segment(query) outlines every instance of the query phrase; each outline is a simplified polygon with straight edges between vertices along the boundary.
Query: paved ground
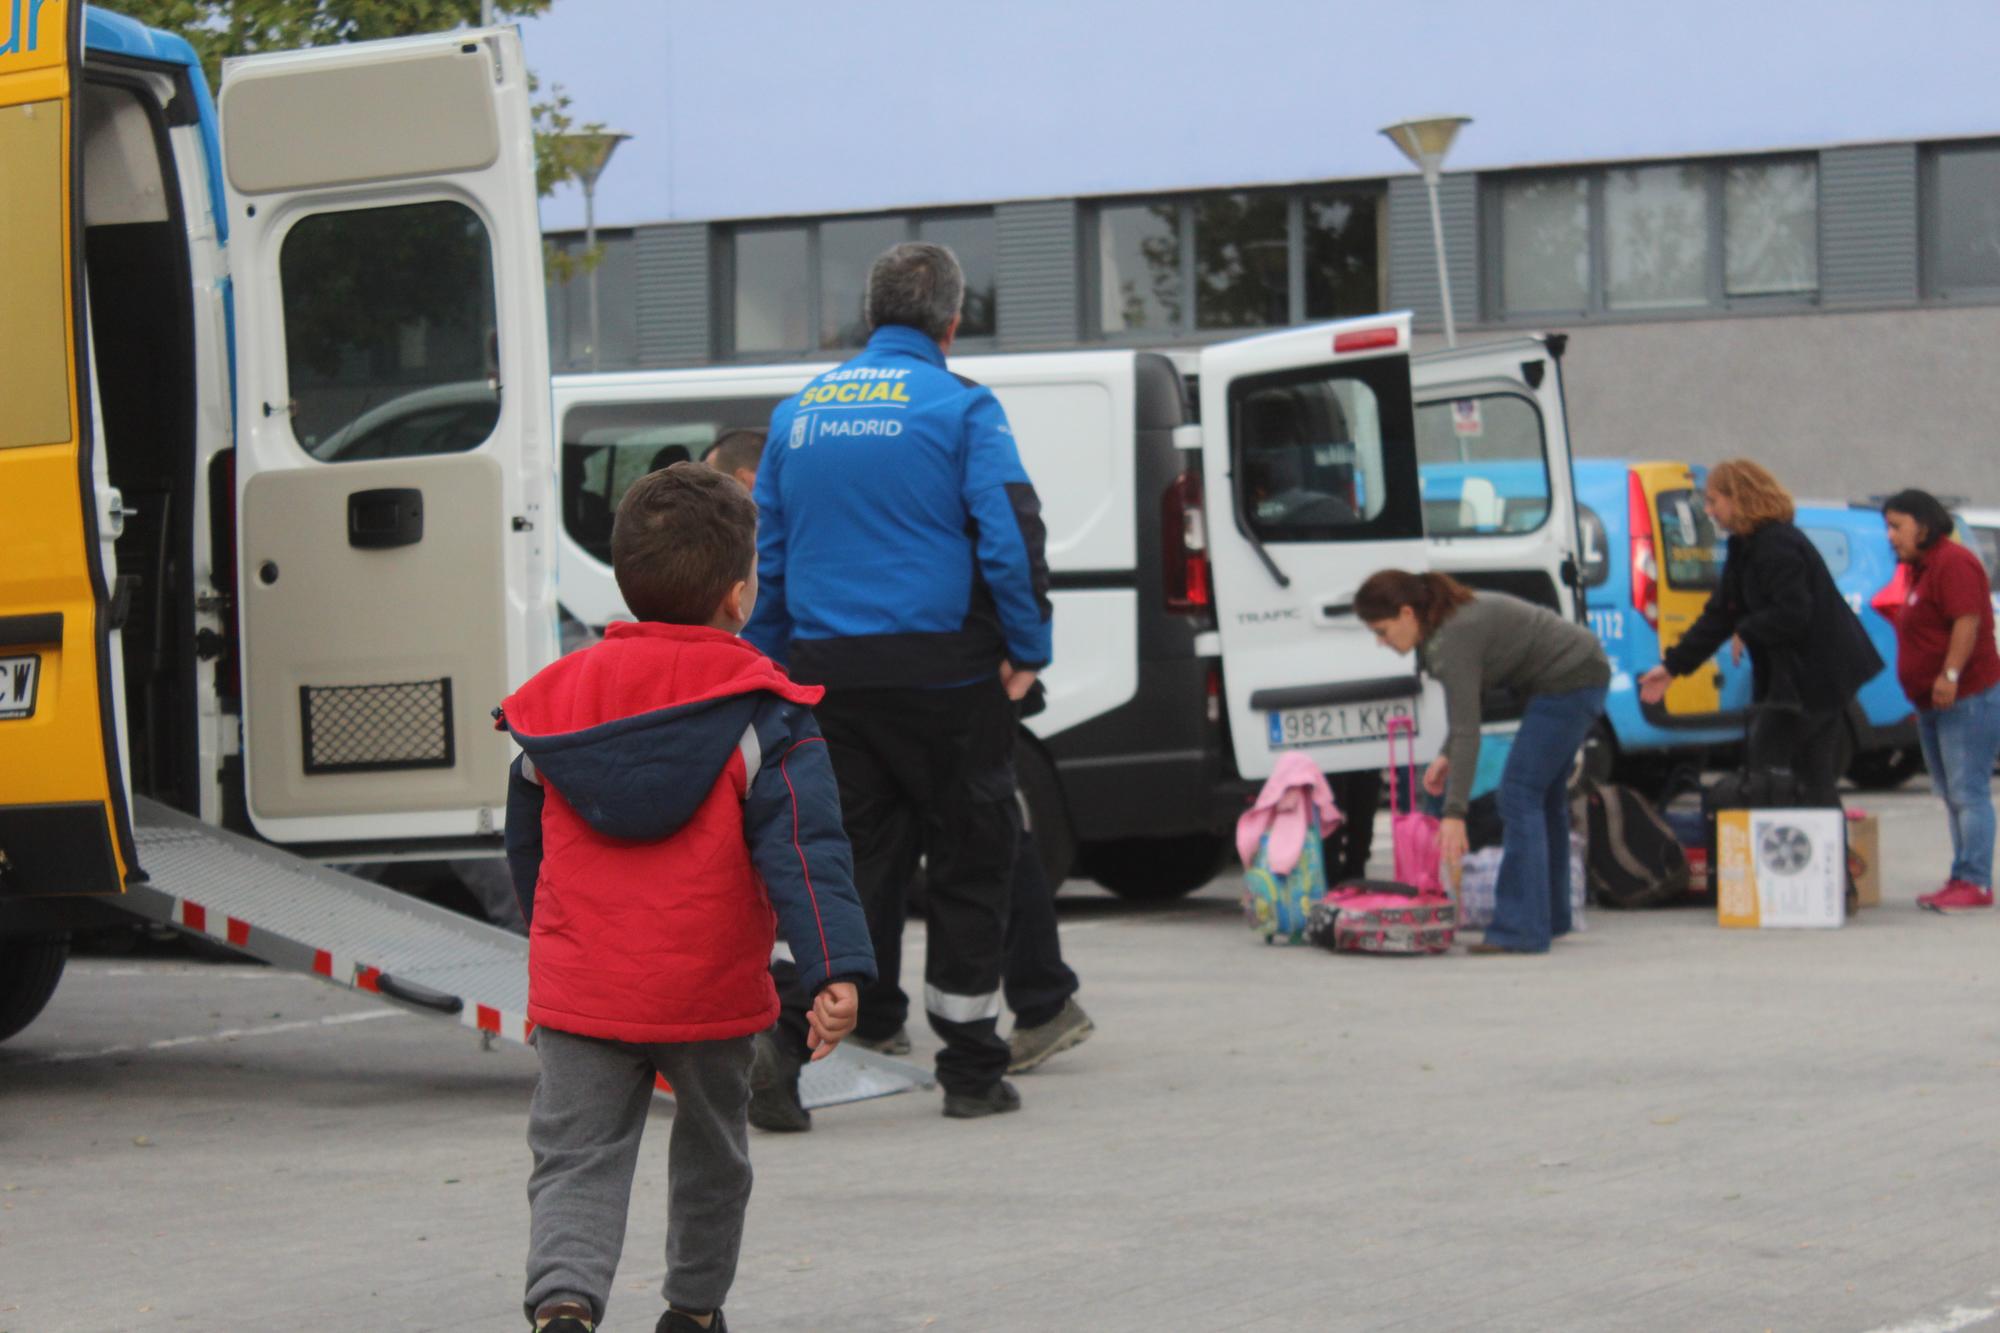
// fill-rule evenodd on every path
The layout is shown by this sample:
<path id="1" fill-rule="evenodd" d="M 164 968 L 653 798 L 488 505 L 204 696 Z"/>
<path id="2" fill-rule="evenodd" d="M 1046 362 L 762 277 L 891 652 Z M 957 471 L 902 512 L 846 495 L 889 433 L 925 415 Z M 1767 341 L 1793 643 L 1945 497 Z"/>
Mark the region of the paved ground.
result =
<path id="1" fill-rule="evenodd" d="M 731 1319 L 740 1330 L 1545 1329 L 1938 1331 L 1999 1324 L 2000 918 L 1935 918 L 1911 905 L 1945 870 L 1942 813 L 1920 790 L 1869 804 L 1883 813 L 1888 903 L 1839 933 L 1721 933 L 1701 911 L 1590 916 L 1590 930 L 1543 959 L 1361 959 L 1259 947 L 1237 923 L 1233 877 L 1164 910 L 1138 910 L 1074 885 L 1063 901 L 1067 941 L 1100 1035 L 1022 1082 L 1024 1113 L 972 1124 L 943 1121 L 932 1093 L 825 1111 L 812 1135 L 755 1142 L 759 1178 Z M 516 1048 L 483 1053 L 462 1031 L 259 967 L 98 959 L 77 962 L 43 1020 L 0 1052 L 0 1331 L 145 1329 L 514 1329 L 525 1231 L 523 1120 L 534 1057 Z M 655 1114 L 610 1328 L 651 1328 L 661 1267 L 667 1106 Z"/>

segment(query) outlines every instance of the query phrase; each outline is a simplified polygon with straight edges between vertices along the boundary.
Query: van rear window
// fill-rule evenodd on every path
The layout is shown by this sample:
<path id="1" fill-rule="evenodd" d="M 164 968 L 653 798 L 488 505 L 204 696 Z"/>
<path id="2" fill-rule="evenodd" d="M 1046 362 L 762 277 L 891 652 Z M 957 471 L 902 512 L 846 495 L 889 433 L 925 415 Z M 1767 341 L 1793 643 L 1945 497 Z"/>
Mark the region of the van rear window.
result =
<path id="1" fill-rule="evenodd" d="M 1665 581 L 1670 588 L 1687 591 L 1713 591 L 1719 584 L 1725 550 L 1723 540 L 1710 519 L 1697 492 L 1691 489 L 1661 491 L 1656 498 L 1656 516 L 1660 531 Z"/>
<path id="2" fill-rule="evenodd" d="M 780 397 L 763 396 L 734 399 L 577 404 L 565 411 L 561 425 L 564 528 L 581 547 L 603 563 L 610 564 L 612 519 L 630 484 L 652 471 L 682 461 L 699 461 L 723 433 L 741 427 L 765 428 Z"/>
<path id="3" fill-rule="evenodd" d="M 1255 538 L 1267 543 L 1363 540 L 1421 536 L 1424 522 L 1418 501 L 1406 362 L 1385 359 L 1337 367 L 1320 367 L 1237 381 L 1231 388 L 1234 478 L 1242 514 Z"/>

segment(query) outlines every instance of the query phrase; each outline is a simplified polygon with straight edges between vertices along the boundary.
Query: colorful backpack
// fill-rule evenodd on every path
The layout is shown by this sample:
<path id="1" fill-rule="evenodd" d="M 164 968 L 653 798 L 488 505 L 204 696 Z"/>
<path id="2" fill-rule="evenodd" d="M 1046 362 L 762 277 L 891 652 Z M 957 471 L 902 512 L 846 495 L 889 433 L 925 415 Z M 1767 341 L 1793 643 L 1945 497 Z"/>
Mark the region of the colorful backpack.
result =
<path id="1" fill-rule="evenodd" d="M 1243 903 L 1248 928 L 1262 935 L 1267 944 L 1296 944 L 1305 942 L 1309 915 L 1325 894 L 1328 886 L 1317 810 L 1309 814 L 1307 837 L 1290 872 L 1278 872 L 1271 867 L 1269 833 L 1263 835 L 1252 863 L 1246 868 Z"/>

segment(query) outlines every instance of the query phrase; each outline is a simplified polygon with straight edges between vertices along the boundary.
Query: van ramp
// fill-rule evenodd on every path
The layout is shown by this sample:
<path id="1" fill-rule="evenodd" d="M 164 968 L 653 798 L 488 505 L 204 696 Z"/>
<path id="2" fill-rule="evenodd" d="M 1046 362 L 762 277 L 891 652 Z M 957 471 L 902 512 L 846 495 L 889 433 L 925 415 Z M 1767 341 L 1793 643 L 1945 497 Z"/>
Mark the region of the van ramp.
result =
<path id="1" fill-rule="evenodd" d="M 215 827 L 140 796 L 134 800 L 135 840 L 146 880 L 134 880 L 120 905 L 150 920 L 217 941 L 269 964 L 374 994 L 417 1012 L 454 1020 L 469 1029 L 525 1044 L 532 1035 L 527 1009 L 527 941 L 517 935 L 388 888 L 314 864 L 266 844 Z M 831 1058 L 809 1065 L 800 1078 L 801 1100 L 809 1107 L 834 1105 L 932 1086 L 927 1070 L 844 1043 Z"/>

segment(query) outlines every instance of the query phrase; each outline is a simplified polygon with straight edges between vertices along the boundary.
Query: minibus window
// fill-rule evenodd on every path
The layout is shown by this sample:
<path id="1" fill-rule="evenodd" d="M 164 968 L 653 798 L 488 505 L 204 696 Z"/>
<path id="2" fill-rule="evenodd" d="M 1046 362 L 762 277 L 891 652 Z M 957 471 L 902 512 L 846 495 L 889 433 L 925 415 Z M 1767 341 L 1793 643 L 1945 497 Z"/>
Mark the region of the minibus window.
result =
<path id="1" fill-rule="evenodd" d="M 1385 359 L 1237 381 L 1231 388 L 1234 480 L 1240 513 L 1252 537 L 1267 543 L 1361 540 L 1421 536 L 1422 517 L 1417 497 L 1406 363 Z"/>
<path id="2" fill-rule="evenodd" d="M 1724 556 L 1724 544 L 1705 510 L 1697 493 L 1691 489 L 1660 491 L 1656 501 L 1666 583 L 1672 588 L 1691 591 L 1710 591 L 1718 587 Z"/>
<path id="3" fill-rule="evenodd" d="M 0 182 L 5 182 L 6 207 L 0 207 L 0 270 L 7 274 L 7 313 L 0 321 L 0 362 L 9 372 L 6 392 L 0 394 L 0 449 L 59 443 L 72 439 L 62 247 L 66 220 L 61 198 L 62 104 L 53 101 L 0 108 Z"/>
<path id="4" fill-rule="evenodd" d="M 737 428 L 765 428 L 781 397 L 770 396 L 735 399 L 575 404 L 562 416 L 562 497 L 565 531 L 597 560 L 610 564 L 612 519 L 630 485 L 648 473 L 680 461 L 698 461 L 723 433 Z"/>
<path id="5" fill-rule="evenodd" d="M 1514 394 L 1498 393 L 1418 405 L 1415 416 L 1418 454 L 1427 533 L 1432 536 L 1510 535 L 1537 530 L 1548 520 L 1551 490 L 1545 457 L 1545 439 L 1540 411 L 1529 399 Z"/>
<path id="6" fill-rule="evenodd" d="M 328 462 L 468 451 L 487 441 L 501 410 L 491 238 L 477 214 L 459 202 L 435 201 L 310 215 L 291 228 L 281 245 L 280 264 L 292 428 L 297 442 L 315 457 Z"/>

